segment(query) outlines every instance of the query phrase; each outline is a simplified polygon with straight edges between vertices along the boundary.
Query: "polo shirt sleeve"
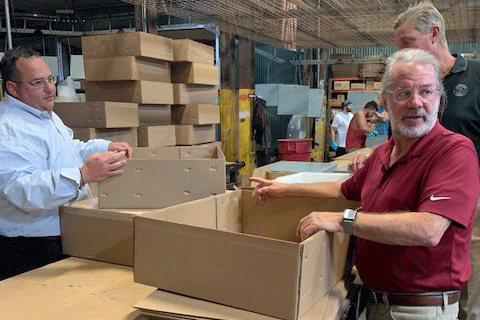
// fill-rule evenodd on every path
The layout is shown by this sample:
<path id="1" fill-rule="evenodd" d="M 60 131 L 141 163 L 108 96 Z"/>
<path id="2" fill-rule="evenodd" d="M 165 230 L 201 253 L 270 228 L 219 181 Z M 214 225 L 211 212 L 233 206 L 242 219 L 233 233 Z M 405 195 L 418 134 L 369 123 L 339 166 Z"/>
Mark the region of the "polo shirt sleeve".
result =
<path id="1" fill-rule="evenodd" d="M 364 167 L 358 170 L 351 178 L 344 182 L 341 186 L 341 191 L 347 200 L 357 201 L 361 201 L 361 193 L 363 185 L 366 179 L 367 174 L 371 161 L 371 157 L 369 157 L 365 163 Z"/>
<path id="2" fill-rule="evenodd" d="M 476 211 L 477 200 L 480 194 L 479 173 L 478 159 L 473 144 L 464 141 L 456 144 L 443 153 L 432 166 L 425 178 L 425 182 L 421 196 L 418 211 L 434 213 L 449 218 L 465 228 L 473 219 Z"/>

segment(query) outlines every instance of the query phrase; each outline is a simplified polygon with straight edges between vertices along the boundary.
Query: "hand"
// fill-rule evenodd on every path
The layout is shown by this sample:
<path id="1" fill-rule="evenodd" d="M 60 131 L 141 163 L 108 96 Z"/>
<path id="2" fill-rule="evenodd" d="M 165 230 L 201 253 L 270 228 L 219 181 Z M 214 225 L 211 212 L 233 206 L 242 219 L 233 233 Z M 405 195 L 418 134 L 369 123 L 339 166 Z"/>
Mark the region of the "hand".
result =
<path id="1" fill-rule="evenodd" d="M 255 188 L 252 194 L 252 197 L 258 197 L 260 202 L 265 202 L 268 198 L 273 197 L 284 197 L 288 195 L 288 184 L 265 179 L 261 178 L 251 177 L 249 181 L 259 183 Z"/>
<path id="2" fill-rule="evenodd" d="M 301 219 L 298 225 L 296 233 L 301 239 L 302 241 L 306 239 L 319 231 L 324 230 L 334 233 L 337 232 L 343 232 L 343 213 L 339 212 L 311 212 L 310 214 Z"/>
<path id="3" fill-rule="evenodd" d="M 338 144 L 336 142 L 332 142 L 332 149 L 336 151 L 338 148 Z"/>
<path id="4" fill-rule="evenodd" d="M 99 182 L 109 177 L 117 175 L 122 174 L 124 171 L 119 169 L 124 166 L 127 161 L 125 158 L 126 151 L 114 152 L 108 151 L 102 154 L 96 153 L 89 157 L 85 163 L 80 169 L 82 173 L 83 179 L 84 184 L 92 182 Z"/>
<path id="5" fill-rule="evenodd" d="M 133 155 L 133 150 L 131 146 L 126 142 L 111 142 L 108 147 L 108 151 L 125 151 L 125 157 L 127 158 L 131 158 Z"/>
<path id="6" fill-rule="evenodd" d="M 367 157 L 365 154 L 361 154 L 361 153 L 355 155 L 352 160 L 348 165 L 348 170 L 352 173 L 354 173 L 364 166 L 364 165 L 366 161 Z"/>

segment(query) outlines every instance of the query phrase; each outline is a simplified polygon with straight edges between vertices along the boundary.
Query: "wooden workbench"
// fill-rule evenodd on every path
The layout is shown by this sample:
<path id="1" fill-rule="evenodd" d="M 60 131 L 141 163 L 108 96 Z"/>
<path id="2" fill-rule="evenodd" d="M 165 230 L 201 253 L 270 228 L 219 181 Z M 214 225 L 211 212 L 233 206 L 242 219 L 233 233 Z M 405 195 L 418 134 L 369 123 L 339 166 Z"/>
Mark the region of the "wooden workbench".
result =
<path id="1" fill-rule="evenodd" d="M 119 320 L 142 320 L 147 318 L 140 315 L 140 311 L 132 307 L 156 290 L 156 288 L 133 282 L 133 268 L 71 257 L 38 269 L 4 280 L 0 282 L 0 311 L 1 319 L 16 320 L 59 320 L 63 319 L 74 320 L 78 319 Z"/>

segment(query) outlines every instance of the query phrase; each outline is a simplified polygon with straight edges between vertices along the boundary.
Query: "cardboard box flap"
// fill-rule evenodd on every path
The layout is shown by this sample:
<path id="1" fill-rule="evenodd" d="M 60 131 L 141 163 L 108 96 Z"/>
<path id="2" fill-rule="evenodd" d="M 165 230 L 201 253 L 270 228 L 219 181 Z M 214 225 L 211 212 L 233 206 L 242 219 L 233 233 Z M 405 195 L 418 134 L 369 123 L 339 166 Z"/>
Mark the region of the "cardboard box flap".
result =
<path id="1" fill-rule="evenodd" d="M 180 149 L 176 147 L 138 147 L 133 149 L 133 158 L 148 159 L 146 158 L 167 159 L 180 159 Z"/>
<path id="2" fill-rule="evenodd" d="M 277 320 L 277 318 L 270 317 L 247 311 L 235 308 L 213 303 L 206 301 L 188 297 L 160 290 L 156 290 L 144 299 L 136 304 L 135 308 L 139 309 L 146 315 L 166 317 L 177 319 L 204 319 L 240 320 Z"/>
<path id="3" fill-rule="evenodd" d="M 71 205 L 64 205 L 60 207 L 60 212 L 66 212 L 69 214 L 71 214 L 94 217 L 100 217 L 103 219 L 108 219 L 118 221 L 122 221 L 133 222 L 134 216 L 145 213 L 145 212 L 152 211 L 152 209 L 100 209 L 98 203 L 98 197 L 89 199 L 83 200 L 76 202 Z"/>
<path id="4" fill-rule="evenodd" d="M 324 199 L 297 197 L 279 198 L 270 199 L 264 203 L 260 203 L 254 199 L 251 195 L 253 191 L 248 189 L 242 189 L 243 195 L 242 199 L 243 217 L 243 233 L 296 242 L 300 242 L 300 240 L 296 235 L 296 230 L 299 220 L 313 211 L 342 211 L 347 208 L 357 208 L 360 202 L 335 199 Z"/>
<path id="5" fill-rule="evenodd" d="M 143 159 L 151 157 L 161 159 L 191 159 L 189 158 L 198 159 L 224 159 L 225 157 L 222 151 L 219 146 L 219 143 L 209 143 L 207 144 L 192 146 L 163 147 L 143 147 L 133 148 L 133 157 L 136 158 L 143 158 Z"/>
<path id="6" fill-rule="evenodd" d="M 144 207 L 153 208 L 160 208 L 175 204 L 186 202 L 191 200 L 189 188 L 189 171 L 186 169 L 190 167 L 187 160 L 178 160 L 164 159 L 161 163 L 156 159 L 151 158 L 147 159 L 141 159 L 131 158 L 123 168 L 124 173 L 119 176 L 114 176 L 99 183 L 99 199 L 101 207 L 105 207 L 102 203 L 103 198 L 109 198 L 109 203 L 122 203 L 124 208 L 140 208 Z M 168 188 L 159 189 L 154 186 L 160 185 L 159 181 L 168 181 Z M 122 186 L 129 192 L 119 192 L 120 185 L 117 180 L 126 182 Z M 150 203 L 148 199 L 155 200 L 154 204 Z M 163 197 L 158 197 L 161 193 Z"/>
<path id="7" fill-rule="evenodd" d="M 299 315 L 303 315 L 327 292 L 336 284 L 338 280 L 343 278 L 348 263 L 345 263 L 347 256 L 350 240 L 350 236 L 342 233 L 333 234 L 325 231 L 320 231 L 317 237 L 311 237 L 302 242 L 303 246 L 302 259 L 302 267 L 300 279 L 300 296 L 298 309 Z"/>
<path id="8" fill-rule="evenodd" d="M 298 282 L 300 251 L 300 246 L 295 243 L 280 241 L 248 235 L 201 228 L 162 221 L 154 221 L 137 216 L 135 220 L 135 255 L 134 278 L 135 282 L 144 283 L 169 291 L 173 291 L 207 300 L 225 304 L 233 301 L 241 308 L 276 315 L 289 314 L 291 319 L 295 318 Z M 260 297 L 268 296 L 271 301 L 291 301 L 291 303 L 272 303 L 271 307 L 259 302 Z M 151 283 L 148 274 L 162 274 L 162 279 L 156 279 L 157 282 Z M 148 244 L 157 242 L 161 231 L 162 246 L 152 248 Z M 184 274 L 189 274 L 188 280 L 180 283 L 177 279 L 184 278 Z M 238 297 L 235 292 L 250 292 L 251 294 Z M 269 276 L 259 273 L 258 270 L 268 270 Z M 227 286 L 229 290 L 218 290 L 219 286 Z M 211 267 L 219 265 L 223 267 L 219 269 Z"/>
<path id="9" fill-rule="evenodd" d="M 224 159 L 225 157 L 220 147 L 219 148 L 219 143 L 208 143 L 208 144 L 192 146 L 186 146 L 180 147 L 180 158 L 183 159 L 194 158 L 198 159 L 201 158 Z"/>
<path id="10" fill-rule="evenodd" d="M 241 193 L 227 190 L 225 194 L 218 195 L 215 197 L 216 201 L 217 227 L 218 230 L 228 231 L 241 233 L 242 228 L 242 224 L 241 199 Z"/>
<path id="11" fill-rule="evenodd" d="M 166 221 L 213 229 L 216 229 L 216 217 L 215 212 L 216 202 L 214 197 L 205 198 L 197 200 L 196 205 L 196 211 L 189 210 L 188 203 L 184 203 L 180 204 L 160 210 L 153 210 L 146 212 L 142 215 L 145 218 L 156 217 L 154 218 Z"/>
<path id="12" fill-rule="evenodd" d="M 278 320 L 278 318 L 263 315 L 198 299 L 188 297 L 160 290 L 156 290 L 143 300 L 137 303 L 134 307 L 141 310 L 142 314 L 165 319 L 210 319 L 233 320 Z M 300 320 L 328 320 L 341 319 L 341 316 L 345 311 L 349 302 L 346 298 L 347 291 L 343 280 L 340 280 L 332 289 L 329 293 L 321 298 Z"/>

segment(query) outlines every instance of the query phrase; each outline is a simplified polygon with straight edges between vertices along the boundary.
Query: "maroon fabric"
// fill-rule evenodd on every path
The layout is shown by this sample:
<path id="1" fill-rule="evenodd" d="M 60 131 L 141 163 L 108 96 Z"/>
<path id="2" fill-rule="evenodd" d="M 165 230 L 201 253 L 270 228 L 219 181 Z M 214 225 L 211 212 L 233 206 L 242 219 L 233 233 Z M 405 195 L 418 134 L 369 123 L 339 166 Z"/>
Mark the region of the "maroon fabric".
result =
<path id="1" fill-rule="evenodd" d="M 346 151 L 348 152 L 350 149 L 355 148 L 360 149 L 365 148 L 365 145 L 367 134 L 365 131 L 361 130 L 354 130 L 350 125 L 347 132 L 346 141 Z"/>
<path id="2" fill-rule="evenodd" d="M 390 168 L 390 156 L 394 143 L 392 139 L 376 148 L 363 167 L 351 178 L 342 184 L 342 192 L 347 199 L 360 200 L 365 213 L 404 211 L 417 212 L 429 212 L 443 216 L 453 221 L 443 236 L 438 245 L 434 247 L 389 245 L 358 238 L 356 244 L 356 259 L 358 271 L 363 282 L 372 289 L 385 292 L 413 292 L 446 291 L 460 289 L 467 283 L 471 274 L 470 255 L 470 246 L 473 222 L 476 212 L 476 205 L 480 192 L 478 160 L 474 145 L 468 138 L 445 129 L 437 122 L 435 127 L 425 136 L 418 140 L 414 146 Z"/>

